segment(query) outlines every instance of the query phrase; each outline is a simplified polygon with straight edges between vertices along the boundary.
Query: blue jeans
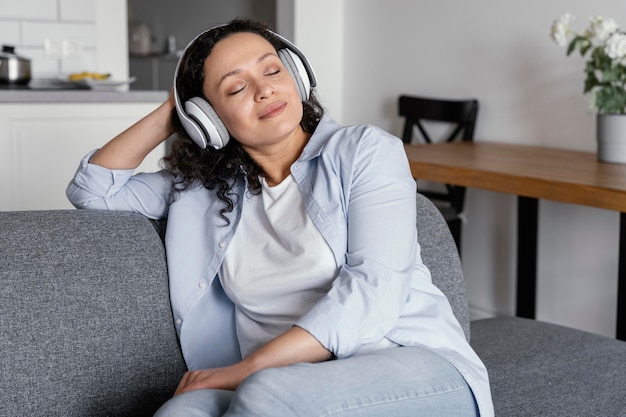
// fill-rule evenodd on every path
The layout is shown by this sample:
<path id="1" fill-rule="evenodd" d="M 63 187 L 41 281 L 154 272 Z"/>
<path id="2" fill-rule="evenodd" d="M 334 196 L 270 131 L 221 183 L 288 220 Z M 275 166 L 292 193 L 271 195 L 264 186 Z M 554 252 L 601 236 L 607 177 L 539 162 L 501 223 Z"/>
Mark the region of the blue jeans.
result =
<path id="1" fill-rule="evenodd" d="M 262 370 L 245 379 L 236 391 L 216 390 L 203 390 L 193 391 L 174 397 L 163 405 L 154 417 L 264 416 L 281 417 L 316 416 L 333 416 L 352 417 L 375 416 L 395 417 L 400 416 L 434 416 L 477 417 L 478 412 L 472 392 L 463 378 L 447 360 L 428 350 L 414 347 L 396 347 L 340 360 L 335 360 L 314 364 L 297 364 L 285 367 Z"/>

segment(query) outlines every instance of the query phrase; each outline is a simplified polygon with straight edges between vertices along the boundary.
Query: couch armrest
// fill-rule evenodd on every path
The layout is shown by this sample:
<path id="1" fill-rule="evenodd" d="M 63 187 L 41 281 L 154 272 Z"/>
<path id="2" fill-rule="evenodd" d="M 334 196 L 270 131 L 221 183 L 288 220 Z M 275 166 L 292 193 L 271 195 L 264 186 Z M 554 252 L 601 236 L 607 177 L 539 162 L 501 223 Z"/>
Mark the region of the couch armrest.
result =
<path id="1" fill-rule="evenodd" d="M 61 211 L 0 212 L 0 326 L 2 330 L 0 341 L 0 390 L 4 399 L 0 402 L 0 415 L 59 416 L 151 415 L 172 393 L 185 369 L 178 345 L 170 311 L 165 255 L 162 242 L 149 220 L 138 214 L 84 210 Z"/>

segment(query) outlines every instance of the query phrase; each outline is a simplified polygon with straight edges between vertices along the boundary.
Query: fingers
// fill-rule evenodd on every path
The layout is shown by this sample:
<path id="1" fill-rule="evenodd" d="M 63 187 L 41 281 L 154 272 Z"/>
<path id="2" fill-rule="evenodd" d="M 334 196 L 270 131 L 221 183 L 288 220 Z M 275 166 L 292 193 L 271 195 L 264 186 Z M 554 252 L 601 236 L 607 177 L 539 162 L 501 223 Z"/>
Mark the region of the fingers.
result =
<path id="1" fill-rule="evenodd" d="M 250 374 L 245 367 L 234 365 L 227 367 L 203 370 L 189 371 L 184 374 L 174 394 L 175 396 L 185 392 L 200 389 L 218 389 L 235 390 L 241 381 Z"/>
<path id="2" fill-rule="evenodd" d="M 175 391 L 174 396 L 176 396 L 185 392 L 185 387 L 187 386 L 189 378 L 189 372 L 186 372 L 181 379 Z"/>
<path id="3" fill-rule="evenodd" d="M 189 371 L 184 374 L 174 394 L 174 396 L 181 394 L 185 392 L 199 389 L 208 388 L 214 388 L 211 382 L 212 378 L 212 374 L 210 370 L 199 370 L 195 371 Z"/>

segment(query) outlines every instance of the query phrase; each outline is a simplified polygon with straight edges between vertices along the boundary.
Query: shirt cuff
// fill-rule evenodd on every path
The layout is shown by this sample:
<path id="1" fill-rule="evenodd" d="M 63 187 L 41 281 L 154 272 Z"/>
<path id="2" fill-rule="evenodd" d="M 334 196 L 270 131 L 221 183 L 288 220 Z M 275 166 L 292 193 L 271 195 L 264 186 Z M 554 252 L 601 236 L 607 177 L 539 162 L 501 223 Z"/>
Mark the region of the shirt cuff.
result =
<path id="1" fill-rule="evenodd" d="M 295 325 L 302 328 L 308 332 L 314 337 L 327 349 L 339 359 L 348 357 L 355 353 L 361 345 L 358 324 L 351 316 L 343 306 L 330 298 L 326 297 L 318 302 L 312 310 L 296 321 Z"/>
<path id="2" fill-rule="evenodd" d="M 97 165 L 88 162 L 97 150 L 94 150 L 87 154 L 81 161 L 77 172 L 73 181 L 75 185 L 84 190 L 88 190 L 91 195 L 102 197 L 106 197 L 114 194 L 122 188 L 133 174 L 134 170 L 113 170 Z"/>

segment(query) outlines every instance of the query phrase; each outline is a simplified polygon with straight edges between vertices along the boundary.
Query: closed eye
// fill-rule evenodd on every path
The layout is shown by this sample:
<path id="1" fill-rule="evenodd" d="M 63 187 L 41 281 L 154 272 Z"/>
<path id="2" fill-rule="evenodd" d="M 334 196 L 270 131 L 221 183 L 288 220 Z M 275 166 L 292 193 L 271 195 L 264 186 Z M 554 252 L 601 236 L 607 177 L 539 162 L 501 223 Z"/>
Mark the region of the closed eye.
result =
<path id="1" fill-rule="evenodd" d="M 246 85 L 244 85 L 239 88 L 227 94 L 230 95 L 230 96 L 235 95 L 243 91 L 246 87 Z"/>
<path id="2" fill-rule="evenodd" d="M 244 85 L 228 93 L 228 95 L 232 96 L 237 94 L 241 92 L 245 89 L 247 85 Z M 266 73 L 265 76 L 269 77 L 277 75 L 281 72 L 280 68 Z"/>

